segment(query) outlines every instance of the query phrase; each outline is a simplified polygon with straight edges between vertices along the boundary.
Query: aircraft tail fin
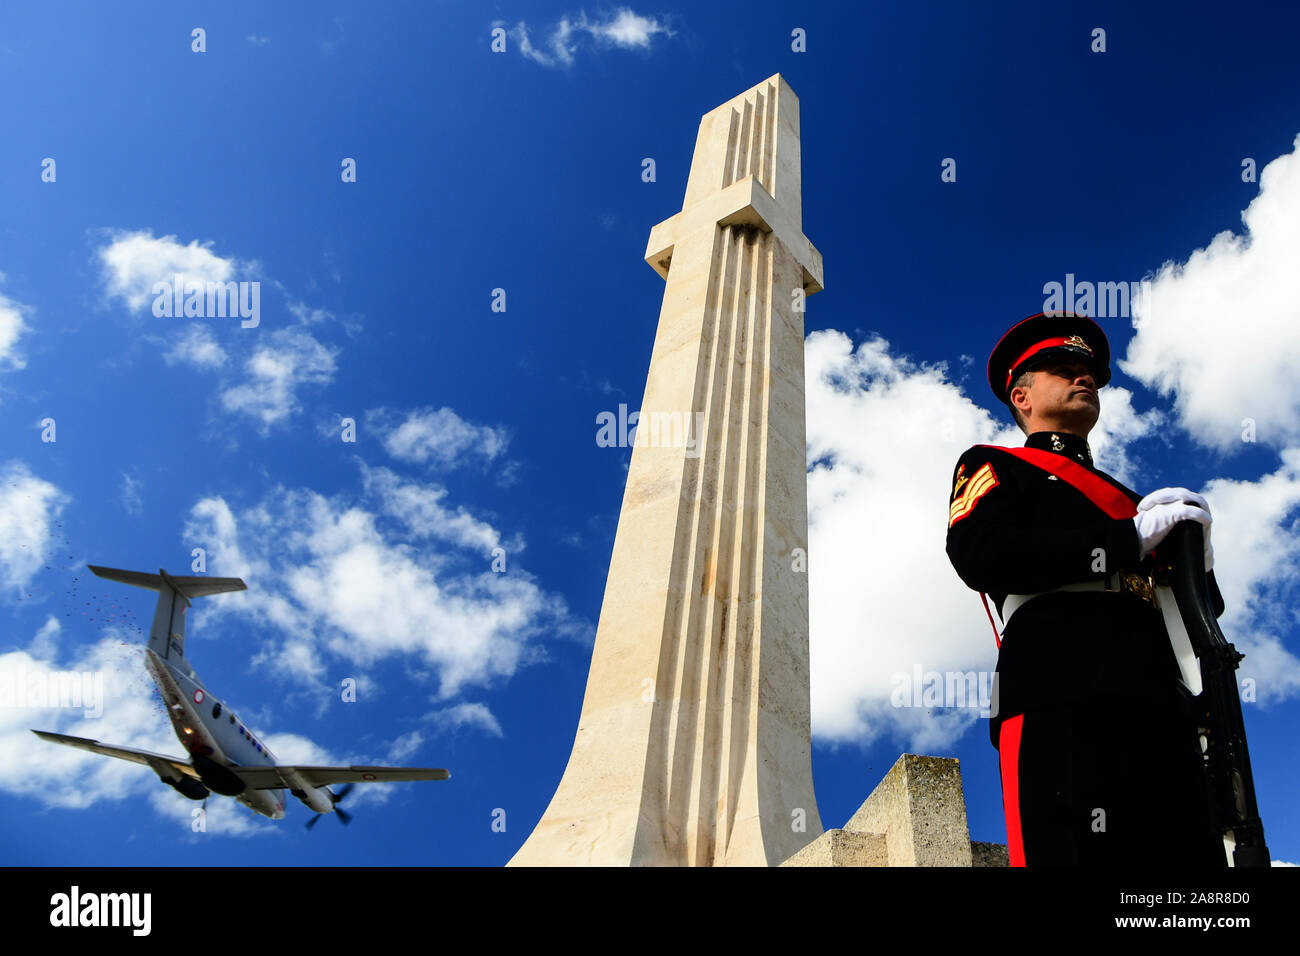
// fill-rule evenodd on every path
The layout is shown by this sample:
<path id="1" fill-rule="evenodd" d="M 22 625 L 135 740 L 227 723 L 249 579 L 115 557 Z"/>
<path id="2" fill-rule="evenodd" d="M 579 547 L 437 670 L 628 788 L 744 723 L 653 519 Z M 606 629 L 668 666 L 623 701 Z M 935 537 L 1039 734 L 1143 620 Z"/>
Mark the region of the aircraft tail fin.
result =
<path id="1" fill-rule="evenodd" d="M 199 576 L 172 576 L 160 568 L 158 574 L 89 565 L 89 569 L 99 577 L 157 591 L 159 595 L 149 639 L 149 648 L 163 658 L 184 658 L 185 621 L 190 599 L 220 593 L 245 590 L 247 586 L 242 579 Z"/>

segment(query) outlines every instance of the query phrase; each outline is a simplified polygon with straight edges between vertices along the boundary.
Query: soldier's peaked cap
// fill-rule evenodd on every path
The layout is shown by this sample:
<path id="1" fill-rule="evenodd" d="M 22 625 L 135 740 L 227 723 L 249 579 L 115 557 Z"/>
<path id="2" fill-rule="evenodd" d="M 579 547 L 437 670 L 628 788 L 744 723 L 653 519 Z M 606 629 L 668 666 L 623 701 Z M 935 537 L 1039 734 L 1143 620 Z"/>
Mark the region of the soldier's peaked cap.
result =
<path id="1" fill-rule="evenodd" d="M 1111 378 L 1109 343 L 1100 326 L 1090 318 L 1077 313 L 1057 312 L 1036 314 L 1019 322 L 1004 335 L 992 351 L 988 365 L 988 383 L 999 401 L 1009 404 L 1010 385 L 1022 372 L 1032 370 L 1049 361 L 1083 361 L 1091 365 L 1097 387 L 1105 386 Z"/>

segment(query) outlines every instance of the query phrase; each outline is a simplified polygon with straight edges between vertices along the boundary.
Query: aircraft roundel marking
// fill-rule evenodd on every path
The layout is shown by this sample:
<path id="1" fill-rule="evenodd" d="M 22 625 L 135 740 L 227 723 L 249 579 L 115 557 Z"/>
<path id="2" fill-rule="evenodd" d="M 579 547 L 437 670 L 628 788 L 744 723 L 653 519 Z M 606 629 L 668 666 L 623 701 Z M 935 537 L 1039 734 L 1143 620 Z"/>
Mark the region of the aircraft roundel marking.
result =
<path id="1" fill-rule="evenodd" d="M 375 775 L 371 773 L 362 773 L 362 779 L 365 780 L 372 781 L 376 779 Z"/>
<path id="2" fill-rule="evenodd" d="M 200 689 L 196 689 L 193 695 L 193 699 L 196 704 L 202 703 L 205 697 L 204 692 Z"/>

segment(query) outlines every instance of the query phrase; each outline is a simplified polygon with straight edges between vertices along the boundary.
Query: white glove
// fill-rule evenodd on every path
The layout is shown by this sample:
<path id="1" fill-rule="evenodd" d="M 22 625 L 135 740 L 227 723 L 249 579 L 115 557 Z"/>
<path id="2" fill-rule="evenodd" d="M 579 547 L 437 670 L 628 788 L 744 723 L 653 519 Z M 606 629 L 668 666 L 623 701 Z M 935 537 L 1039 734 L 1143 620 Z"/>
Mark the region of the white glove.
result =
<path id="1" fill-rule="evenodd" d="M 1201 524 L 1204 530 L 1206 567 L 1208 571 L 1212 565 L 1212 552 L 1209 545 L 1209 536 L 1212 520 L 1210 513 L 1203 508 L 1178 500 L 1153 505 L 1137 514 L 1134 520 L 1141 543 L 1141 557 L 1145 558 L 1168 534 L 1178 521 L 1193 520 Z"/>
<path id="2" fill-rule="evenodd" d="M 1151 493 L 1142 499 L 1136 507 L 1139 512 L 1146 511 L 1157 505 L 1172 503 L 1180 501 L 1197 506 L 1209 513 L 1210 509 L 1206 500 L 1201 496 L 1187 489 L 1179 487 L 1167 487 Z"/>
<path id="3" fill-rule="evenodd" d="M 1187 489 L 1179 487 L 1167 487 L 1148 494 L 1137 506 L 1138 513 L 1148 511 L 1157 506 L 1181 502 L 1199 507 L 1209 516 L 1210 508 L 1205 498 Z M 1205 569 L 1207 573 L 1213 568 L 1213 551 L 1211 541 L 1211 521 L 1202 521 L 1203 527 Z M 1161 533 L 1149 547 L 1144 538 L 1142 557 L 1145 557 L 1168 532 L 1168 528 Z M 1139 523 L 1139 535 L 1144 534 Z"/>

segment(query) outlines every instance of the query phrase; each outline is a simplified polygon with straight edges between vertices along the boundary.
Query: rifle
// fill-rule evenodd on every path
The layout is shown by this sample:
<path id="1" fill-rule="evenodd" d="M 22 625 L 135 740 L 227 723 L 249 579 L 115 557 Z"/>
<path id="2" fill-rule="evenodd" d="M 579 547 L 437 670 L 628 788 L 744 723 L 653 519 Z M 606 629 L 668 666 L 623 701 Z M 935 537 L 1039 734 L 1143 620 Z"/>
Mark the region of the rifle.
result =
<path id="1" fill-rule="evenodd" d="M 1173 643 L 1196 714 L 1203 761 L 1209 787 L 1214 825 L 1223 835 L 1230 865 L 1243 867 L 1270 866 L 1270 858 L 1258 809 L 1235 673 L 1243 656 L 1228 642 L 1219 627 L 1214 612 L 1204 562 L 1203 528 L 1194 521 L 1180 521 L 1161 544 L 1160 598 L 1162 611 Z M 1178 653 L 1189 645 L 1199 665 L 1199 674 L 1190 674 L 1185 656 Z M 1169 604 L 1168 597 L 1175 599 L 1177 615 Z"/>

